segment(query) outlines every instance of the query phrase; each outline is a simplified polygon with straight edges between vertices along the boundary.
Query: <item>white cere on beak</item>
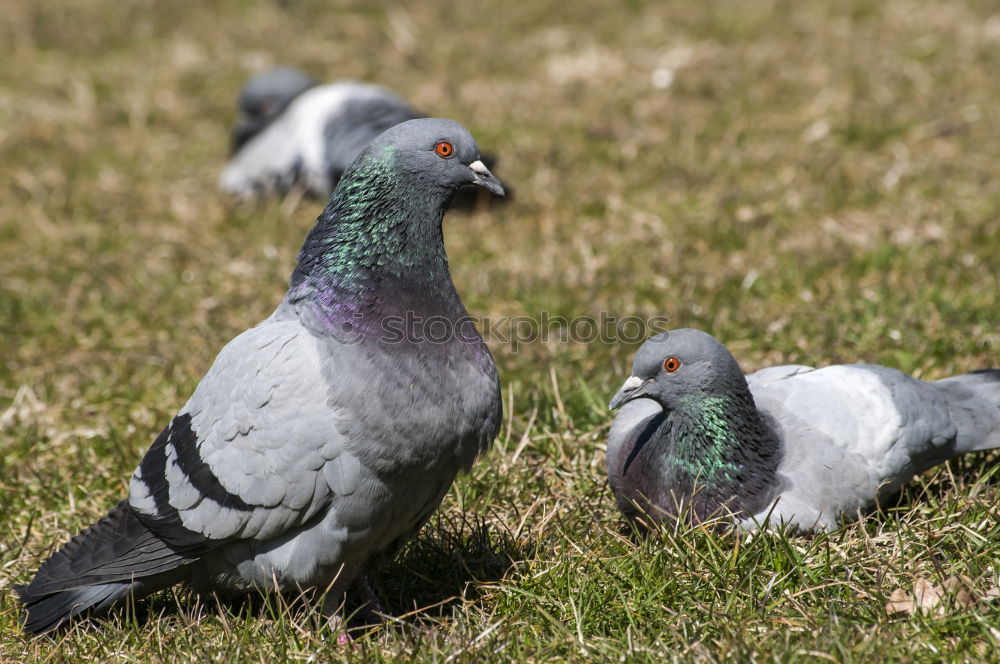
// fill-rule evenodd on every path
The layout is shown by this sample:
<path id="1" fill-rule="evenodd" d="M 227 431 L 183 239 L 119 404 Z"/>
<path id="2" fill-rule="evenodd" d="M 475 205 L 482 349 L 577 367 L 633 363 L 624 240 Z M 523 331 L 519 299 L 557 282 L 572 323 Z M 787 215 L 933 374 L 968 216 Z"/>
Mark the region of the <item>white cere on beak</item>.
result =
<path id="1" fill-rule="evenodd" d="M 630 376 L 623 385 L 621 389 L 622 392 L 627 392 L 632 391 L 636 389 L 642 385 L 644 381 L 640 378 L 636 376 Z"/>
<path id="2" fill-rule="evenodd" d="M 480 159 L 469 164 L 469 168 L 474 172 L 480 175 L 486 175 L 490 174 L 490 172 Z"/>

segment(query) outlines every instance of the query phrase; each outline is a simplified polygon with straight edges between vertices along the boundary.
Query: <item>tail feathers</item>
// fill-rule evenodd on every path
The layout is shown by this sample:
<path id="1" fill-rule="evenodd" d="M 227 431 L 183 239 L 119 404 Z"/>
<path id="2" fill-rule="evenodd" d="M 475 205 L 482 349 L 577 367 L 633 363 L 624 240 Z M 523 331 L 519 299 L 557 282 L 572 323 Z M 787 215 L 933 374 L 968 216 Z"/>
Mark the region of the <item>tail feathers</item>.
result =
<path id="1" fill-rule="evenodd" d="M 950 414 L 958 432 L 956 446 L 957 453 L 991 450 L 1000 447 L 1000 369 L 983 369 L 941 380 L 934 383 L 945 389 L 950 397 Z"/>
<path id="2" fill-rule="evenodd" d="M 57 628 L 72 618 L 85 612 L 95 615 L 100 614 L 125 597 L 140 597 L 183 580 L 187 574 L 187 568 L 202 551 L 175 549 L 153 534 L 133 512 L 126 501 L 122 501 L 106 516 L 74 537 L 63 547 L 43 563 L 30 584 L 16 589 L 27 611 L 24 623 L 24 630 L 39 633 Z"/>
<path id="3" fill-rule="evenodd" d="M 23 629 L 28 632 L 41 634 L 55 629 L 89 609 L 93 615 L 105 611 L 116 602 L 129 594 L 130 582 L 103 584 L 59 592 L 31 600 L 25 594 L 25 586 L 15 588 L 21 600 L 25 602 L 27 611 L 22 624 Z"/>

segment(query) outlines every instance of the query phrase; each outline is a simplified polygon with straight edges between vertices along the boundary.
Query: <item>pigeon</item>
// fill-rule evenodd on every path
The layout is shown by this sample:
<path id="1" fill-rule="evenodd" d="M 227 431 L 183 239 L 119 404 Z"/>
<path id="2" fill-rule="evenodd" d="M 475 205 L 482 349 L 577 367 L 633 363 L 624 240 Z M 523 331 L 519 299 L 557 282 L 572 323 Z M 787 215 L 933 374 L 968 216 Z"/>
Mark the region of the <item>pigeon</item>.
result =
<path id="1" fill-rule="evenodd" d="M 620 408 L 609 433 L 607 452 L 608 481 L 625 516 L 642 527 L 684 516 L 698 522 L 719 516 L 744 530 L 783 525 L 793 532 L 829 531 L 849 522 L 901 489 L 914 476 L 958 455 L 1000 447 L 1000 369 L 984 369 L 928 383 L 884 366 L 865 364 L 834 365 L 822 368 L 794 365 L 767 368 L 745 377 L 729 350 L 711 335 L 695 329 L 680 329 L 653 336 L 638 349 L 631 375 L 610 402 L 610 409 Z"/>
<path id="2" fill-rule="evenodd" d="M 292 67 L 279 67 L 254 76 L 243 87 L 238 98 L 240 118 L 232 130 L 231 159 L 220 176 L 220 189 L 242 199 L 284 194 L 295 188 L 300 188 L 310 195 L 322 199 L 329 197 L 346 168 L 375 137 L 396 124 L 423 116 L 397 95 L 379 85 L 350 81 L 341 81 L 323 85 Z M 492 168 L 494 160 L 486 154 L 481 158 L 488 168 Z M 475 204 L 463 195 L 461 204 Z"/>
<path id="3" fill-rule="evenodd" d="M 365 578 L 418 532 L 442 500 L 456 476 L 490 446 L 500 427 L 502 409 L 497 366 L 458 296 L 452 280 L 442 239 L 442 218 L 456 189 L 473 185 L 503 196 L 503 186 L 481 162 L 475 140 L 461 124 L 445 119 L 417 119 L 394 126 L 375 139 L 350 166 L 302 247 L 286 294 L 271 316 L 226 344 L 190 398 L 151 445 L 131 479 L 128 496 L 99 521 L 77 535 L 42 564 L 31 583 L 17 590 L 26 610 L 24 630 L 37 633 L 52 630 L 85 613 L 92 615 L 174 584 L 185 583 L 198 592 L 233 591 L 327 592 L 323 610 L 334 621 L 345 596 L 375 599 Z"/>

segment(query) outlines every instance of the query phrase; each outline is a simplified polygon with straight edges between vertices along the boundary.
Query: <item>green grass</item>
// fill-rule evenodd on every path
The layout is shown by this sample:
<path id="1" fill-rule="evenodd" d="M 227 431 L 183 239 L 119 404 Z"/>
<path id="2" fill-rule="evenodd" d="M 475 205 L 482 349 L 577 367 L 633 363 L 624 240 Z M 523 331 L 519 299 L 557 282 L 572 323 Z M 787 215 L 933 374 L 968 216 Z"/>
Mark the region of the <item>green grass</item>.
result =
<path id="1" fill-rule="evenodd" d="M 721 535 L 699 529 L 664 530 L 639 543 L 625 536 L 604 478 L 605 403 L 626 375 L 635 345 L 528 343 L 517 351 L 493 344 L 503 382 L 507 422 L 495 449 L 455 486 L 432 523 L 378 578 L 378 588 L 400 621 L 343 649 L 308 606 L 254 601 L 230 606 L 164 592 L 125 615 L 48 640 L 22 637 L 10 585 L 26 581 L 47 554 L 118 501 L 143 450 L 185 400 L 225 341 L 269 314 L 282 295 L 295 253 L 321 205 L 304 200 L 235 207 L 216 192 L 236 90 L 250 71 L 274 62 L 301 65 L 320 78 L 361 77 L 395 88 L 423 110 L 462 121 L 502 161 L 495 172 L 518 193 L 511 205 L 445 220 L 453 274 L 470 312 L 483 316 L 614 314 L 665 315 L 677 326 L 704 327 L 730 345 L 747 371 L 777 363 L 881 362 L 929 379 L 1000 363 L 1000 106 L 996 105 L 1000 50 L 1000 13 L 988 0 L 629 2 L 356 3 L 7 1 L 0 26 L 0 427 L 0 661 L 722 661 L 998 661 L 1000 602 L 946 603 L 945 611 L 887 616 L 884 606 L 893 590 L 964 574 L 981 595 L 1000 584 L 999 481 L 995 454 L 960 460 L 915 482 L 895 507 L 836 533 L 812 537 Z M 657 67 L 675 71 L 666 91 L 650 84 Z"/>

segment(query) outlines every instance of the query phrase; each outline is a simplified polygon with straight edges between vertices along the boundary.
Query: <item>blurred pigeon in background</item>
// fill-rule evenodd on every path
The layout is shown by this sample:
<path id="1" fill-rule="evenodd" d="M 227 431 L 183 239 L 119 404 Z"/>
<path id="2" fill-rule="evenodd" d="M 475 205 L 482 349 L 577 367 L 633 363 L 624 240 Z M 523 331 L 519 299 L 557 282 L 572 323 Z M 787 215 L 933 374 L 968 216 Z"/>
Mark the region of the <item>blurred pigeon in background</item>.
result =
<path id="1" fill-rule="evenodd" d="M 129 598 L 137 598 L 182 581 L 199 590 L 328 590 L 323 609 L 332 616 L 350 588 L 372 610 L 380 610 L 364 576 L 390 557 L 419 530 L 439 504 L 459 471 L 466 470 L 496 437 L 501 422 L 501 400 L 495 363 L 467 314 L 452 282 L 441 234 L 442 217 L 454 190 L 473 185 L 502 196 L 503 188 L 481 161 L 475 141 L 462 125 L 441 119 L 418 119 L 394 126 L 374 141 L 347 170 L 301 250 L 287 294 L 271 316 L 226 344 L 190 398 L 151 446 L 132 477 L 128 497 L 44 562 L 30 584 L 16 589 L 27 610 L 23 628 L 31 632 L 47 632 L 86 612 L 96 615 Z M 450 335 L 443 341 L 438 328 L 430 339 L 419 327 L 390 335 L 389 319 L 450 324 Z"/>
<path id="2" fill-rule="evenodd" d="M 825 367 L 787 366 L 767 368 L 745 377 L 730 352 L 712 336 L 698 330 L 682 329 L 655 335 L 640 348 L 634 360 L 633 373 L 611 401 L 611 409 L 621 407 L 609 434 L 607 454 L 609 481 L 621 509 L 631 519 L 659 521 L 685 511 L 696 521 L 734 513 L 743 528 L 784 523 L 801 531 L 834 529 L 898 491 L 917 474 L 961 454 L 1000 447 L 1000 369 L 987 369 L 928 383 L 883 366 L 858 364 Z"/>
<path id="3" fill-rule="evenodd" d="M 232 131 L 232 155 L 220 178 L 220 188 L 243 199 L 273 195 L 282 195 L 299 186 L 310 195 L 325 199 L 330 195 L 348 165 L 377 136 L 390 127 L 408 120 L 423 117 L 401 98 L 381 86 L 350 81 L 341 81 L 323 85 L 294 68 L 280 67 L 255 75 L 244 85 L 237 99 L 240 117 Z M 475 191 L 463 193 L 463 205 L 475 201 Z M 481 159 L 489 169 L 495 161 L 487 155 Z"/>

